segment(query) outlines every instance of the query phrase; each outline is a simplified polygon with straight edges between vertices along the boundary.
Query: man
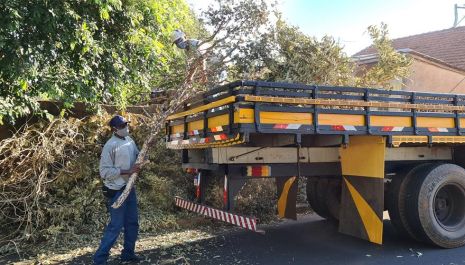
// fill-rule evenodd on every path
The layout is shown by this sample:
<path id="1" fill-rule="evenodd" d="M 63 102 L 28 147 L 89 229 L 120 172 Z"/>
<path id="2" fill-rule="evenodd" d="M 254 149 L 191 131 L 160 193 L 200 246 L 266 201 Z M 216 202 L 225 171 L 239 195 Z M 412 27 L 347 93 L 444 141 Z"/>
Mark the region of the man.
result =
<path id="1" fill-rule="evenodd" d="M 184 32 L 178 29 L 174 31 L 173 31 L 171 36 L 171 40 L 173 44 L 175 44 L 178 48 L 183 49 L 188 51 L 197 52 L 199 56 L 200 55 L 202 50 L 199 50 L 201 45 L 203 45 L 200 40 L 192 39 L 186 39 L 186 36 Z"/>
<path id="2" fill-rule="evenodd" d="M 136 194 L 134 188 L 130 193 L 128 197 L 122 205 L 116 209 L 112 208 L 111 206 L 121 194 L 125 187 L 132 173 L 139 172 L 140 168 L 135 162 L 139 151 L 135 143 L 129 135 L 128 121 L 121 116 L 117 115 L 110 120 L 109 125 L 113 133 L 112 137 L 108 140 L 103 148 L 100 160 L 99 172 L 104 184 L 102 188 L 104 194 L 107 200 L 107 205 L 110 215 L 110 221 L 104 232 L 100 245 L 93 258 L 93 261 L 95 265 L 106 264 L 109 256 L 109 252 L 116 241 L 122 229 L 124 228 L 124 248 L 121 254 L 121 261 L 126 262 L 138 262 L 139 258 L 135 254 L 135 244 L 138 234 L 138 215 Z"/>
<path id="3" fill-rule="evenodd" d="M 187 39 L 185 33 L 177 28 L 171 35 L 171 39 L 172 43 L 176 45 L 180 49 L 185 50 L 190 58 L 188 62 L 188 69 L 192 63 L 199 58 L 201 58 L 200 65 L 200 74 L 201 82 L 205 84 L 207 83 L 207 66 L 206 60 L 208 56 L 206 54 L 210 48 L 209 44 L 196 39 Z"/>

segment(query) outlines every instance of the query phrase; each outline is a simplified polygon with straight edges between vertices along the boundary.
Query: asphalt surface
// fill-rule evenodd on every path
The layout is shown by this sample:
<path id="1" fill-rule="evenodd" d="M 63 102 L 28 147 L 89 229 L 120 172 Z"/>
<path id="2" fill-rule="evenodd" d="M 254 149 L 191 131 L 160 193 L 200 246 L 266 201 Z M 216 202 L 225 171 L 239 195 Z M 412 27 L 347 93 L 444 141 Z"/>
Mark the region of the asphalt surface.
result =
<path id="1" fill-rule="evenodd" d="M 384 265 L 393 264 L 443 264 L 452 265 L 465 264 L 465 247 L 453 249 L 442 249 L 403 238 L 397 234 L 387 219 L 384 223 L 384 245 L 377 245 L 338 233 L 336 226 L 315 215 L 302 216 L 299 221 L 287 221 L 278 225 L 272 225 L 263 227 L 266 231 L 265 235 L 241 230 L 234 230 L 210 239 L 174 246 L 169 249 L 159 250 L 150 250 L 140 253 L 146 260 L 140 264 L 254 264 L 278 265 L 287 264 L 355 264 L 359 265 L 368 264 Z M 90 257 L 81 257 L 67 264 L 82 264 L 84 259 L 90 260 Z M 118 264 L 115 260 L 109 264 Z"/>

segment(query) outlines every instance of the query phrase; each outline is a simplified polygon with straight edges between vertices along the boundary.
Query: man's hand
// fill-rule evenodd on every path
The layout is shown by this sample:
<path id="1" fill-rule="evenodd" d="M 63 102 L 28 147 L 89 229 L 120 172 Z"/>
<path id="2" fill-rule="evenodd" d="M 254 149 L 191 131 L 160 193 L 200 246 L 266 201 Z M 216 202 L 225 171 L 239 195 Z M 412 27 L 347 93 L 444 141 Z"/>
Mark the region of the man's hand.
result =
<path id="1" fill-rule="evenodd" d="M 119 174 L 123 175 L 123 179 L 126 175 L 129 179 L 129 176 L 133 174 L 133 173 L 137 173 L 139 172 L 141 168 L 140 169 L 141 165 L 139 163 L 135 163 L 137 164 L 134 164 L 132 168 L 128 170 L 121 170 L 121 173 Z"/>
<path id="2" fill-rule="evenodd" d="M 121 177 L 126 181 L 124 182 L 128 182 L 130 177 L 130 175 L 121 175 Z"/>
<path id="3" fill-rule="evenodd" d="M 140 163 L 136 163 L 136 165 L 135 163 L 131 169 L 131 174 L 134 173 L 138 173 L 141 169 L 141 165 Z"/>

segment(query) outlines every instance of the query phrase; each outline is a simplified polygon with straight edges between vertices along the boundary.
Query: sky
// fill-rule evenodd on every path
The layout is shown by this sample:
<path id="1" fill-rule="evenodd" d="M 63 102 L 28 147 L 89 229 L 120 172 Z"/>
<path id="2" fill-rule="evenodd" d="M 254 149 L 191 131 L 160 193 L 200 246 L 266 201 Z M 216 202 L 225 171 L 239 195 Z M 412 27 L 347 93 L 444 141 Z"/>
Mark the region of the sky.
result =
<path id="1" fill-rule="evenodd" d="M 378 25 L 382 22 L 387 24 L 391 39 L 449 28 L 453 26 L 454 18 L 454 3 L 465 7 L 465 0 L 392 0 L 386 1 L 376 0 L 278 0 L 278 7 L 289 24 L 299 27 L 303 33 L 320 38 L 325 35 L 333 36 L 344 48 L 345 52 L 350 56 L 371 44 L 366 28 L 370 25 Z M 211 0 L 186 0 L 196 10 L 200 10 L 208 5 Z M 459 9 L 459 18 L 465 17 L 465 9 Z M 460 25 L 465 27 L 465 19 Z"/>

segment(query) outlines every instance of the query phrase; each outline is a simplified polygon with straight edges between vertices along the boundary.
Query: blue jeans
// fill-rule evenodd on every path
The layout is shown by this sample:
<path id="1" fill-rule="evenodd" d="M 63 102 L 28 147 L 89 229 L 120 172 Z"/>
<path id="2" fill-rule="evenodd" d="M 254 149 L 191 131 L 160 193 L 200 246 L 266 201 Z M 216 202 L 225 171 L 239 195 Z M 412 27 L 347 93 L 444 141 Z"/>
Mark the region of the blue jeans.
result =
<path id="1" fill-rule="evenodd" d="M 106 264 L 110 250 L 116 241 L 122 229 L 124 228 L 124 241 L 123 250 L 121 254 L 121 259 L 126 260 L 135 256 L 135 243 L 137 239 L 139 226 L 138 219 L 137 201 L 135 189 L 133 188 L 125 202 L 117 209 L 112 208 L 111 206 L 123 192 L 119 192 L 112 198 L 107 200 L 107 205 L 110 215 L 110 221 L 105 230 L 100 245 L 93 258 L 94 264 Z"/>

